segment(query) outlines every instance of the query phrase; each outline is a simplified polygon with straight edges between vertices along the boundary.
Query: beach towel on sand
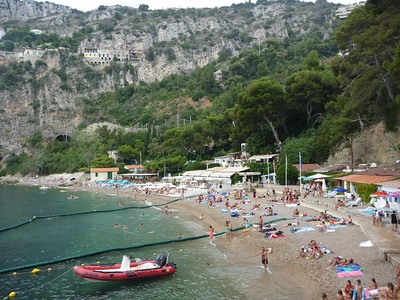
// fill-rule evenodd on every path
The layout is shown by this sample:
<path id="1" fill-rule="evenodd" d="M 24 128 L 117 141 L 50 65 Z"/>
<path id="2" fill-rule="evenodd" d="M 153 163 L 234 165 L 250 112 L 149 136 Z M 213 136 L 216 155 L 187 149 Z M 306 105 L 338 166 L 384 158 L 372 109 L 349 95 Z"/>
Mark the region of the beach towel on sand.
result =
<path id="1" fill-rule="evenodd" d="M 361 266 L 354 264 L 356 265 L 343 266 L 339 266 L 337 269 L 337 274 L 338 278 L 350 277 L 355 276 L 361 276 L 363 275 Z"/>

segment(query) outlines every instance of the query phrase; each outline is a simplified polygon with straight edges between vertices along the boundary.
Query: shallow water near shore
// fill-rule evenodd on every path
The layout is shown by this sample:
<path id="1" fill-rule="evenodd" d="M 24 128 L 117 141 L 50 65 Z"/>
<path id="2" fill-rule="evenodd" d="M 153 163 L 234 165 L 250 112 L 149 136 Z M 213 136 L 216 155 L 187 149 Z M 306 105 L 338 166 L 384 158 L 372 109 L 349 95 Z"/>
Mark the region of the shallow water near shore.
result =
<path id="1" fill-rule="evenodd" d="M 173 243 L 148 246 L 141 248 L 108 252 L 58 263 L 40 266 L 41 272 L 35 276 L 30 273 L 33 267 L 22 270 L 0 274 L 0 297 L 5 297 L 12 291 L 17 292 L 17 299 L 146 299 L 187 299 L 191 298 L 208 299 L 293 299 L 302 294 L 299 290 L 288 289 L 286 281 L 275 277 L 276 271 L 273 266 L 270 273 L 264 274 L 258 259 L 258 253 L 244 253 L 239 260 L 234 261 L 218 247 L 209 244 L 207 237 L 189 241 L 180 241 L 179 236 L 188 237 L 208 234 L 183 211 L 174 211 L 171 216 L 166 216 L 160 208 L 136 208 L 120 210 L 123 208 L 144 206 L 141 201 L 134 201 L 134 196 L 115 195 L 111 190 L 109 194 L 57 189 L 40 190 L 38 186 L 0 186 L 0 230 L 17 225 L 40 216 L 54 216 L 48 218 L 38 219 L 16 228 L 0 232 L 0 270 L 54 260 L 66 257 L 74 257 L 98 251 L 132 246 L 169 240 L 178 240 Z M 174 276 L 157 279 L 124 283 L 95 283 L 84 280 L 73 274 L 72 268 L 78 264 L 109 263 L 120 262 L 124 254 L 143 259 L 151 257 L 159 251 L 167 251 L 179 269 Z M 110 211 L 57 217 L 57 215 L 91 211 L 108 210 Z M 225 237 L 217 237 L 217 244 L 225 244 Z M 255 285 L 254 281 L 263 282 L 265 278 L 265 283 Z M 79 197 L 75 199 L 67 199 L 72 195 Z M 114 228 L 114 224 L 118 224 L 119 228 Z M 129 229 L 123 230 L 124 224 Z M 125 206 L 119 205 L 121 200 Z"/>
<path id="2" fill-rule="evenodd" d="M 209 267 L 220 263 L 222 255 L 216 248 L 208 244 L 207 239 L 201 239 L 120 251 L 114 251 L 74 260 L 42 266 L 40 274 L 34 275 L 30 274 L 32 268 L 17 271 L 14 276 L 11 272 L 0 274 L 0 297 L 5 297 L 12 291 L 17 292 L 17 299 L 126 299 L 130 298 L 141 299 L 150 299 L 167 298 L 171 299 L 199 297 L 203 299 L 244 299 L 243 295 L 235 288 L 228 272 Z M 25 225 L 0 233 L 1 270 L 26 265 L 103 250 L 176 239 L 181 235 L 185 237 L 205 234 L 193 223 L 186 222 L 177 217 L 164 215 L 159 209 L 145 208 L 47 218 L 35 220 Z M 33 219 L 34 216 L 49 216 L 95 210 L 109 210 L 132 206 L 143 205 L 121 196 L 67 190 L 53 189 L 42 191 L 36 186 L 31 187 L 13 186 L 0 186 L 0 229 L 4 229 Z M 176 275 L 165 278 L 125 283 L 95 283 L 86 281 L 73 274 L 72 269 L 74 265 L 96 263 L 106 263 L 119 262 L 125 253 L 142 259 L 152 257 L 157 251 L 168 251 L 171 259 L 176 262 L 178 269 Z M 72 194 L 80 198 L 67 199 Z M 124 202 L 125 206 L 118 205 L 120 200 Z M 114 228 L 114 224 L 119 224 L 119 228 Z M 123 230 L 123 225 L 127 226 L 128 230 Z M 200 257 L 203 263 L 198 263 Z"/>

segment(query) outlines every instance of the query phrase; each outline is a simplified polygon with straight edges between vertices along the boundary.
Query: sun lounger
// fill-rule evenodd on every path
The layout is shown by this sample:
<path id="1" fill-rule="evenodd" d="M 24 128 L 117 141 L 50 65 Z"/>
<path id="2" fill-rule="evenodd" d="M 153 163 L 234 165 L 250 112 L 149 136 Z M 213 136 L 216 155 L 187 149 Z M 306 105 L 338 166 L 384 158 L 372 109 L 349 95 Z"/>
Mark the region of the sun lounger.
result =
<path id="1" fill-rule="evenodd" d="M 363 203 L 361 198 L 359 198 L 353 201 L 347 201 L 345 205 L 346 207 L 361 206 L 362 206 Z"/>

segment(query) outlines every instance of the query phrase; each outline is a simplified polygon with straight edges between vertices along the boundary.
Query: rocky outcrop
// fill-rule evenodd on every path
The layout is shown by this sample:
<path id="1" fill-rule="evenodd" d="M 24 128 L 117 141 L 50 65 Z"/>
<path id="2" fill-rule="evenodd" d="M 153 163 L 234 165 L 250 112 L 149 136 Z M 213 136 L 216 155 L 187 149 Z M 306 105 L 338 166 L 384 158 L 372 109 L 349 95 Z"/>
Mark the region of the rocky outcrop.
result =
<path id="1" fill-rule="evenodd" d="M 36 18 L 43 18 L 60 14 L 68 14 L 73 10 L 69 7 L 49 2 L 38 2 L 31 0 L 0 0 L 0 23 L 10 20 L 21 20 L 23 21 Z"/>
<path id="2" fill-rule="evenodd" d="M 353 159 L 355 166 L 359 164 L 366 164 L 375 163 L 379 165 L 392 165 L 396 163 L 396 161 L 400 160 L 400 132 L 398 131 L 390 132 L 386 131 L 383 123 L 380 123 L 363 131 L 352 139 Z M 334 155 L 330 156 L 326 164 L 327 165 L 346 164 L 350 166 L 351 162 L 351 150 L 349 141 L 345 141 Z"/>
<path id="3" fill-rule="evenodd" d="M 16 89 L 0 90 L 0 145 L 3 155 L 22 152 L 27 138 L 37 131 L 41 132 L 47 140 L 61 134 L 71 135 L 84 119 L 81 101 L 104 92 L 113 91 L 127 84 L 143 81 L 149 83 L 160 80 L 169 75 L 190 72 L 218 60 L 221 50 L 235 57 L 244 49 L 263 46 L 266 41 L 287 38 L 290 34 L 301 35 L 306 33 L 314 26 L 315 4 L 311 3 L 270 2 L 260 5 L 237 6 L 209 9 L 184 9 L 142 12 L 132 8 L 122 10 L 120 6 L 104 7 L 85 13 L 74 10 L 68 7 L 47 2 L 37 2 L 30 0 L 0 0 L 0 24 L 8 20 L 29 21 L 29 26 L 49 33 L 72 37 L 75 32 L 90 28 L 90 34 L 85 35 L 79 46 L 78 53 L 73 53 L 74 58 L 68 63 L 64 54 L 50 50 L 42 59 L 47 67 L 34 67 L 33 74 L 27 74 L 24 82 Z M 85 48 L 114 49 L 130 49 L 139 50 L 143 53 L 139 61 L 133 61 L 130 70 L 105 72 L 104 68 L 90 67 L 84 64 L 80 55 Z M 321 10 L 326 18 L 330 18 L 329 7 L 335 7 L 328 3 L 328 9 Z M 151 48 L 154 52 L 154 58 L 149 60 L 146 56 Z M 323 32 L 330 32 L 330 27 L 321 27 Z M 104 31 L 104 24 L 108 24 L 112 28 Z"/>

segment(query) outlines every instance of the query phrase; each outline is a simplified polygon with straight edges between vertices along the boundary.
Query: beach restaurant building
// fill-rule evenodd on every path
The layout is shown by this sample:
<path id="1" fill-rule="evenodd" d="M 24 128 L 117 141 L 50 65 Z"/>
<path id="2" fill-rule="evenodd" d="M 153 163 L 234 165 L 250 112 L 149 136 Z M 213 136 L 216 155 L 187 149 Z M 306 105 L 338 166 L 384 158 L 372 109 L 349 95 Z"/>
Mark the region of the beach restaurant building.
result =
<path id="1" fill-rule="evenodd" d="M 113 179 L 116 177 L 119 170 L 119 168 L 117 167 L 113 167 L 111 168 L 92 168 L 90 169 L 91 181 L 102 180 L 106 180 Z"/>

